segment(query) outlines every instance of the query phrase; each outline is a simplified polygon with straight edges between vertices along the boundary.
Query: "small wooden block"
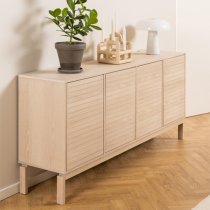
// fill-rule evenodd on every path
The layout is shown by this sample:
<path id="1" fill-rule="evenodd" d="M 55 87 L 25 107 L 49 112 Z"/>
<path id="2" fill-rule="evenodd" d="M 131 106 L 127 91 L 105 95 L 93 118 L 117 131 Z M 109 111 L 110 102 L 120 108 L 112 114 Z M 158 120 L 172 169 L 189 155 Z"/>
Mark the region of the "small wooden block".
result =
<path id="1" fill-rule="evenodd" d="M 183 140 L 183 124 L 180 124 L 178 127 L 178 138 L 179 140 Z"/>
<path id="2" fill-rule="evenodd" d="M 27 173 L 27 168 L 28 170 L 27 166 L 23 165 L 21 165 L 20 168 L 20 193 L 23 194 L 27 194 L 28 192 L 28 188 Z"/>

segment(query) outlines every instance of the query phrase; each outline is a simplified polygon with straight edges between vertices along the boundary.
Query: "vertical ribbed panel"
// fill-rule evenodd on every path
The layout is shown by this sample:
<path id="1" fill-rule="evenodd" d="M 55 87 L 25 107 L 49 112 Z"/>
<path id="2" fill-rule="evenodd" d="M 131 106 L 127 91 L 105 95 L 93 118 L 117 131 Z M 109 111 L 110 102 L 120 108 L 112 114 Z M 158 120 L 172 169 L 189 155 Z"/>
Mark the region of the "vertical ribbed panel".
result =
<path id="1" fill-rule="evenodd" d="M 175 58 L 169 59 L 164 61 L 164 123 L 165 125 L 172 122 L 184 117 L 185 115 L 185 58 L 184 56 L 180 56 Z"/>
<path id="2" fill-rule="evenodd" d="M 103 105 L 104 101 L 103 100 L 103 76 L 99 76 L 79 81 L 68 84 L 67 95 L 67 170 L 71 170 L 77 168 L 82 165 L 91 160 L 102 155 L 103 153 L 103 114 L 104 110 Z"/>
<path id="3" fill-rule="evenodd" d="M 137 139 L 149 133 L 161 128 L 162 124 L 162 110 L 163 106 L 162 99 L 163 96 L 162 91 L 162 62 L 156 62 L 158 63 L 154 63 L 138 67 L 137 74 L 137 123 L 136 125 Z"/>
<path id="4" fill-rule="evenodd" d="M 135 73 L 136 73 L 135 69 L 126 70 L 112 73 L 106 75 L 106 109 L 105 114 L 106 112 L 105 127 L 105 151 L 107 152 L 112 150 L 125 144 L 135 140 Z"/>

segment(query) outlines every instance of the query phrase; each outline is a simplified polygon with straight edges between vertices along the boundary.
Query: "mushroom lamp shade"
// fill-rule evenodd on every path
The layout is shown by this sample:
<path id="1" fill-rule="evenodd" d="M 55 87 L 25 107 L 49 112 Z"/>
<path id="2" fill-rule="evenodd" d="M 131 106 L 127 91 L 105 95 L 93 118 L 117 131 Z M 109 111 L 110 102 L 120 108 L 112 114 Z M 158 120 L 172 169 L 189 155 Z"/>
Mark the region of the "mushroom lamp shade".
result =
<path id="1" fill-rule="evenodd" d="M 147 51 L 147 54 L 152 55 L 156 55 L 160 54 L 159 42 L 158 37 L 158 31 L 169 30 L 170 30 L 171 26 L 170 25 L 166 20 L 160 19 L 145 19 L 147 20 L 143 20 L 137 23 L 137 29 L 141 30 L 145 30 L 148 31 Z"/>

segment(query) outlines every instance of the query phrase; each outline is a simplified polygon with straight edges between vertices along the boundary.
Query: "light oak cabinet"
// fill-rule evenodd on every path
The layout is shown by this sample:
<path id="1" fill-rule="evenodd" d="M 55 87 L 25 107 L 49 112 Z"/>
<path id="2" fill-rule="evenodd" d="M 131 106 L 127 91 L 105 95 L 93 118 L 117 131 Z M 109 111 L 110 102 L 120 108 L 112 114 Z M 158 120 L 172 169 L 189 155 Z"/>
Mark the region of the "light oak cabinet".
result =
<path id="1" fill-rule="evenodd" d="M 185 112 L 185 56 L 181 53 L 162 53 L 161 55 L 155 56 L 149 56 L 142 54 L 134 56 L 134 62 L 122 65 L 110 65 L 98 64 L 94 61 L 85 63 L 83 67 L 86 70 L 80 74 L 70 75 L 60 74 L 56 71 L 50 72 L 45 71 L 28 73 L 19 76 L 19 149 L 20 177 L 20 192 L 26 194 L 28 189 L 27 182 L 27 167 L 30 166 L 58 173 L 57 180 L 57 203 L 61 204 L 65 204 L 65 181 L 70 178 L 134 147 L 158 135 L 175 126 L 178 126 L 178 135 L 179 139 L 183 139 L 183 123 Z"/>

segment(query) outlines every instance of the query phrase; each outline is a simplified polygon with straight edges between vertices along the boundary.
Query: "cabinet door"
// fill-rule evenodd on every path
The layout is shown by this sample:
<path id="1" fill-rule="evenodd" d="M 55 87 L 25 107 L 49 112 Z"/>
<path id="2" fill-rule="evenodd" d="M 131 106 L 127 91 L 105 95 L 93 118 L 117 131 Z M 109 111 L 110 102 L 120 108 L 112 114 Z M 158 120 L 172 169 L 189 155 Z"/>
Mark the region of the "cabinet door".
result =
<path id="1" fill-rule="evenodd" d="M 104 110 L 103 105 L 103 87 L 104 85 L 103 80 L 103 76 L 98 76 L 90 79 L 86 79 L 68 84 L 67 95 L 67 170 L 71 170 L 79 167 L 83 165 L 89 161 L 98 157 L 103 154 L 103 114 Z"/>
<path id="2" fill-rule="evenodd" d="M 182 118 L 185 116 L 185 58 L 184 56 L 180 56 L 175 58 L 174 58 L 164 61 L 164 123 L 165 125 L 169 123 L 173 122 Z"/>
<path id="3" fill-rule="evenodd" d="M 106 102 L 105 117 L 106 115 L 105 122 L 105 152 L 108 152 L 123 145 L 132 141 L 135 139 L 135 73 L 136 73 L 135 69 L 128 69 L 130 70 L 125 70 L 108 74 L 106 76 Z"/>
<path id="4" fill-rule="evenodd" d="M 163 87 L 162 80 L 162 62 L 156 62 L 158 63 L 154 63 L 138 67 L 137 76 L 137 120 L 136 125 L 137 139 L 145 135 L 155 131 L 161 128 L 162 124 L 162 118 L 163 100 L 162 85 Z"/>

